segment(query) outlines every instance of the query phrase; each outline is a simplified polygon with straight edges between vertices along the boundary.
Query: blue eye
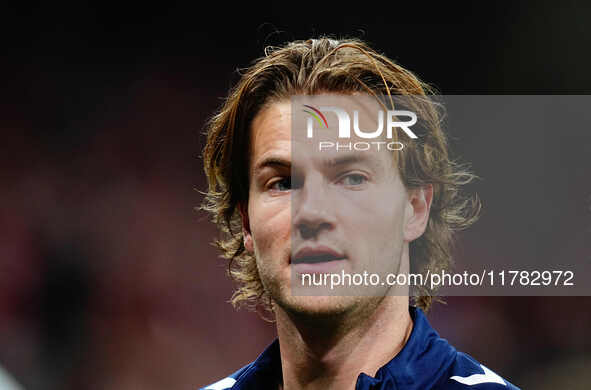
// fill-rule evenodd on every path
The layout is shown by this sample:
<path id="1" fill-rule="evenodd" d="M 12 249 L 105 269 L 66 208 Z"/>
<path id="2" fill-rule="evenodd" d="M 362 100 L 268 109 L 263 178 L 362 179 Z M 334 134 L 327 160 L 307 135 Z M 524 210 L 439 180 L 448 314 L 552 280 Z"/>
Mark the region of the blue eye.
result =
<path id="1" fill-rule="evenodd" d="M 272 184 L 270 187 L 272 190 L 283 191 L 287 191 L 291 189 L 291 180 L 290 176 L 285 178 L 281 179 L 274 182 Z"/>
<path id="2" fill-rule="evenodd" d="M 367 180 L 367 179 L 364 175 L 360 174 L 349 174 L 345 176 L 340 180 L 344 183 L 342 184 L 353 186 L 358 186 L 364 184 Z"/>

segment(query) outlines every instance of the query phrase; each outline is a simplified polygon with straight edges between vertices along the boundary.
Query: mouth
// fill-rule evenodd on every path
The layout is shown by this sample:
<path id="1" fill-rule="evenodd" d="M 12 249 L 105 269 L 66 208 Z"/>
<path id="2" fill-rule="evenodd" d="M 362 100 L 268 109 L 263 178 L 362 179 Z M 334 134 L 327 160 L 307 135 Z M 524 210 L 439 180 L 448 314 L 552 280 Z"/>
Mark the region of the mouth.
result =
<path id="1" fill-rule="evenodd" d="M 326 247 L 317 247 L 315 248 L 304 248 L 300 250 L 296 253 L 294 257 L 291 261 L 292 264 L 314 264 L 330 262 L 344 260 L 345 258 L 344 254 L 338 252 L 330 248 Z"/>

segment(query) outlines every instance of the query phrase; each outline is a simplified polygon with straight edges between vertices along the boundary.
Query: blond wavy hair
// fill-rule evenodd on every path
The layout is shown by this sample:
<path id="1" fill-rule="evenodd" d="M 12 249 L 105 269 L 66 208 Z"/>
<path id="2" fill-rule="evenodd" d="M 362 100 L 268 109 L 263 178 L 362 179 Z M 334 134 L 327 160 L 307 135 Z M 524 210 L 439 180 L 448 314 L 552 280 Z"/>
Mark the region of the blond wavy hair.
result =
<path id="1" fill-rule="evenodd" d="M 433 185 L 433 197 L 429 221 L 423 235 L 410 244 L 411 271 L 416 272 L 438 272 L 451 269 L 454 232 L 467 227 L 477 219 L 480 209 L 480 202 L 476 196 L 464 196 L 459 188 L 476 178 L 465 166 L 449 158 L 447 138 L 441 128 L 442 111 L 427 97 L 435 93 L 433 88 L 421 81 L 414 74 L 372 49 L 364 42 L 358 39 L 335 40 L 323 37 L 318 39 L 291 42 L 281 47 L 269 47 L 265 49 L 265 56 L 258 59 L 242 73 L 241 77 L 215 115 L 207 122 L 205 134 L 207 139 L 203 152 L 204 169 L 208 180 L 208 189 L 201 208 L 212 214 L 212 220 L 221 231 L 221 237 L 213 242 L 228 261 L 228 273 L 239 284 L 230 301 L 234 306 L 261 307 L 272 311 L 272 300 L 262 285 L 254 256 L 245 251 L 239 206 L 248 204 L 249 186 L 249 139 L 251 123 L 263 106 L 284 100 L 289 100 L 290 96 L 325 93 L 348 94 L 363 92 L 376 96 L 406 95 L 420 98 L 412 100 L 427 125 L 413 131 L 420 137 L 407 144 L 396 160 L 402 181 L 408 189 Z M 428 311 L 436 292 L 425 287 L 415 297 L 415 304 Z"/>

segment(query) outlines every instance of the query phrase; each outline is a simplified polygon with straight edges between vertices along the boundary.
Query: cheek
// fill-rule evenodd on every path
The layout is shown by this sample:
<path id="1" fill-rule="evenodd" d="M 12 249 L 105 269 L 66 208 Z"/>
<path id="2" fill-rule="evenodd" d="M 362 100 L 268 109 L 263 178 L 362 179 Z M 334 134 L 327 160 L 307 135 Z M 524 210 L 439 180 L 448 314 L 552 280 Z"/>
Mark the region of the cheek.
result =
<path id="1" fill-rule="evenodd" d="M 285 284 L 289 276 L 286 272 L 289 268 L 288 264 L 288 260 L 290 253 L 290 217 L 291 213 L 289 208 L 286 210 L 281 210 L 276 213 L 263 216 L 263 215 L 256 219 L 252 230 L 255 258 L 260 277 L 264 286 L 267 291 L 275 291 Z"/>
<path id="2" fill-rule="evenodd" d="M 391 193 L 381 199 L 374 199 L 374 207 L 364 216 L 364 220 L 356 227 L 356 231 L 360 233 L 364 238 L 369 252 L 369 257 L 374 261 L 385 261 L 389 263 L 393 257 L 398 258 L 403 241 L 404 211 L 404 203 L 401 199 L 400 194 L 393 194 Z"/>
<path id="3" fill-rule="evenodd" d="M 261 213 L 253 220 L 251 225 L 255 255 L 259 259 L 267 261 L 272 258 L 282 255 L 289 243 L 291 228 L 291 214 L 289 208 L 269 212 Z"/>

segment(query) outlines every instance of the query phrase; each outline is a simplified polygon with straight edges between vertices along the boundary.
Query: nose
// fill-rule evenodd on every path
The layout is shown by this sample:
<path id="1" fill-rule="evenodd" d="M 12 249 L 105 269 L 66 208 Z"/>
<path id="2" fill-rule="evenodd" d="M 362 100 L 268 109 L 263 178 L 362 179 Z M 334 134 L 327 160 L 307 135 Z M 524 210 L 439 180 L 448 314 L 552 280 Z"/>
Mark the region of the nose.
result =
<path id="1" fill-rule="evenodd" d="M 336 224 L 336 219 L 333 206 L 335 201 L 331 201 L 329 191 L 327 191 L 326 186 L 319 177 L 316 181 L 313 177 L 307 177 L 303 185 L 297 193 L 293 195 L 292 202 L 293 211 L 294 231 L 301 236 L 301 239 L 310 239 L 315 238 L 323 231 L 333 230 Z"/>

